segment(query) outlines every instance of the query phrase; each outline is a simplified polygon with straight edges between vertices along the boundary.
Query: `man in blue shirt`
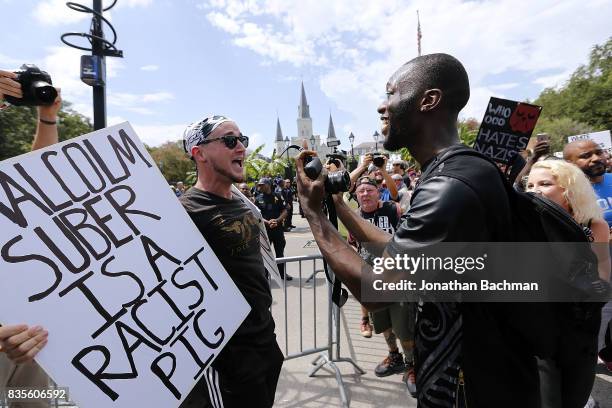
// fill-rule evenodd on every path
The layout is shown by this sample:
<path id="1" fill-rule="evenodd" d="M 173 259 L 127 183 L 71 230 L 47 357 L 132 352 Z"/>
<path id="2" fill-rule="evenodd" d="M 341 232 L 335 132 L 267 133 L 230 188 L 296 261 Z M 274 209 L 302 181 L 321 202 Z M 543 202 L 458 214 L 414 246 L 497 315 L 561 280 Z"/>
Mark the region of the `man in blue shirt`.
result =
<path id="1" fill-rule="evenodd" d="M 564 159 L 576 165 L 589 177 L 598 198 L 598 203 L 602 209 L 606 220 L 612 232 L 612 174 L 606 173 L 607 156 L 597 143 L 591 140 L 579 140 L 566 145 L 563 151 Z M 602 310 L 602 324 L 600 329 L 599 342 L 599 355 L 605 364 L 608 370 L 612 372 L 612 302 L 608 302 Z"/>
<path id="2" fill-rule="evenodd" d="M 597 143 L 591 140 L 580 140 L 567 144 L 564 149 L 564 159 L 578 166 L 589 178 L 598 197 L 598 203 L 604 212 L 604 217 L 611 228 L 612 226 L 612 174 L 606 173 L 606 157 L 605 153 Z"/>

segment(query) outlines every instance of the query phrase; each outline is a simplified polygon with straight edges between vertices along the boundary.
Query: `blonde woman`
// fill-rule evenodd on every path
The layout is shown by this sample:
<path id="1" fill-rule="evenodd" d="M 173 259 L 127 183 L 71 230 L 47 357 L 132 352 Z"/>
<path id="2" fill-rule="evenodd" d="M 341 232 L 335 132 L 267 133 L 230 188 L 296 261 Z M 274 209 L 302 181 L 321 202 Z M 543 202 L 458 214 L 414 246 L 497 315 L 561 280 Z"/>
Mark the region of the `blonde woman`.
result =
<path id="1" fill-rule="evenodd" d="M 588 319 L 573 319 L 569 303 L 567 313 L 563 313 L 563 330 L 558 342 L 558 353 L 556 359 L 540 360 L 538 364 L 540 377 L 542 408 L 583 408 L 587 402 L 594 382 L 597 357 L 597 337 L 601 316 L 600 310 Z M 545 160 L 533 164 L 527 183 L 527 191 L 542 195 L 560 206 L 572 216 L 576 222 L 583 226 L 585 233 L 591 242 L 602 243 L 593 247 L 598 259 L 598 272 L 601 280 L 610 281 L 610 260 L 607 243 L 610 235 L 608 225 L 598 204 L 595 193 L 588 179 L 576 165 L 560 160 Z"/>
<path id="2" fill-rule="evenodd" d="M 541 194 L 562 207 L 573 217 L 576 222 L 583 226 L 587 235 L 592 242 L 608 244 L 610 237 L 609 227 L 603 216 L 602 210 L 597 203 L 597 198 L 589 180 L 577 166 L 561 160 L 545 160 L 535 163 L 532 167 L 527 184 L 527 191 Z M 604 245 L 598 245 L 595 251 L 599 260 L 598 274 L 602 280 L 610 282 L 610 262 L 609 253 Z"/>

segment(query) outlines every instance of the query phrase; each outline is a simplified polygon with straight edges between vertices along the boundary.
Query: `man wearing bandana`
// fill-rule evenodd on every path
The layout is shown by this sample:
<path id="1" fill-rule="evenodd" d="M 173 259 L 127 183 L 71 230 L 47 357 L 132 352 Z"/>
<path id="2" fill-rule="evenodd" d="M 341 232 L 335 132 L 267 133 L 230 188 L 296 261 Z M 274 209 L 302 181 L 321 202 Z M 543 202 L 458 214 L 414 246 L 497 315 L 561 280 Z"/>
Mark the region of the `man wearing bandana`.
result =
<path id="1" fill-rule="evenodd" d="M 205 406 L 218 407 L 244 407 L 265 408 L 273 406 L 276 387 L 284 357 L 277 344 L 274 332 L 274 321 L 270 312 L 272 298 L 263 261 L 261 256 L 258 223 L 251 211 L 231 190 L 231 184 L 244 182 L 244 171 L 243 166 L 248 138 L 242 135 L 236 123 L 225 116 L 211 116 L 188 126 L 183 135 L 185 152 L 195 161 L 198 178 L 196 184 L 179 198 L 182 204 L 251 307 L 250 313 L 182 405 L 181 408 L 192 408 Z"/>

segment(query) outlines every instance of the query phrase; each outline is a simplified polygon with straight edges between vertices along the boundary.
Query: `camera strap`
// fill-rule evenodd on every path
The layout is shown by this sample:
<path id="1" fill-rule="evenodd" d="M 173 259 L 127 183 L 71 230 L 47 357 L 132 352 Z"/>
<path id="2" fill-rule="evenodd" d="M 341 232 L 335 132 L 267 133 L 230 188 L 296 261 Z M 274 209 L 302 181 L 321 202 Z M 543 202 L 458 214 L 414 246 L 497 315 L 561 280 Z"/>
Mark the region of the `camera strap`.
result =
<path id="1" fill-rule="evenodd" d="M 324 268 L 327 280 L 333 285 L 332 292 L 332 301 L 339 309 L 345 304 L 348 298 L 348 291 L 344 288 L 342 288 L 342 283 L 338 277 L 334 275 L 333 281 L 328 268 L 327 262 L 323 260 Z M 325 206 L 327 210 L 328 217 L 333 226 L 338 230 L 338 224 L 335 206 L 331 194 L 326 194 Z"/>

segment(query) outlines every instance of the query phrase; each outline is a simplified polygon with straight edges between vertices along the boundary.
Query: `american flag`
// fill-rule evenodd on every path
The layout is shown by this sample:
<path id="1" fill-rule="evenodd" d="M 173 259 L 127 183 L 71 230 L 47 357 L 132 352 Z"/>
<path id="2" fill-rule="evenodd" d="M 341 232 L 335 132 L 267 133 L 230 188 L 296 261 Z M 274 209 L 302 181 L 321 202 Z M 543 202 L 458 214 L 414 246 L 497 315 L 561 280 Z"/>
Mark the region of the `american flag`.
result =
<path id="1" fill-rule="evenodd" d="M 421 40 L 422 36 L 420 22 L 419 12 L 417 9 L 417 23 L 418 21 L 417 28 L 417 36 L 418 52 L 418 56 L 421 56 Z"/>

